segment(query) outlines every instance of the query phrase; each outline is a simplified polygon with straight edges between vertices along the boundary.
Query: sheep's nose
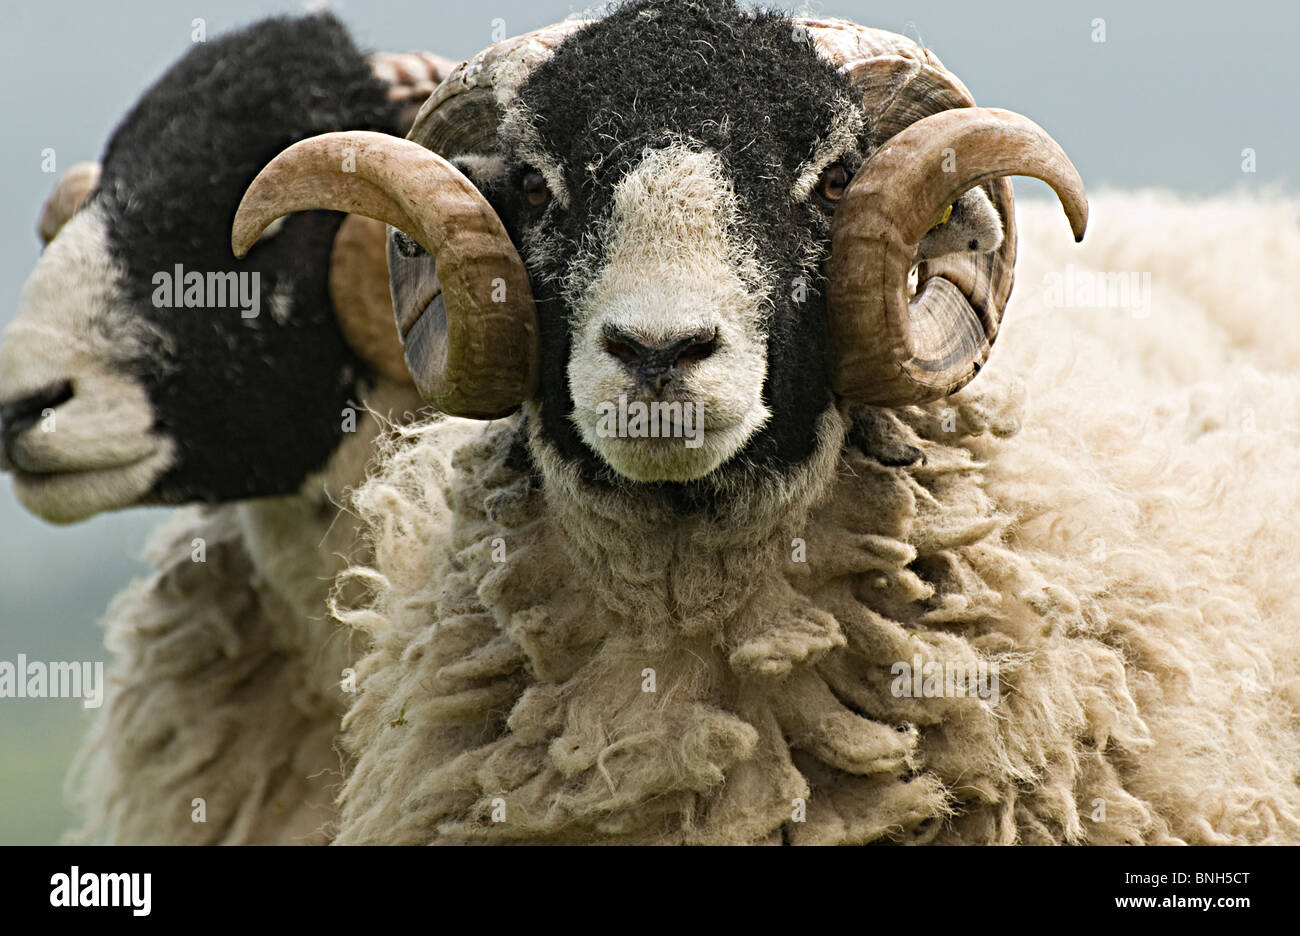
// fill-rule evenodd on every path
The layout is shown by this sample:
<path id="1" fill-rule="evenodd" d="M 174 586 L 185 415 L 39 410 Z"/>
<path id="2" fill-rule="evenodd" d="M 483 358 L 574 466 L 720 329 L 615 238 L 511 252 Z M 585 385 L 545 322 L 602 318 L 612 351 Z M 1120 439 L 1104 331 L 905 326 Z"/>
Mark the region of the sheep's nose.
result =
<path id="1" fill-rule="evenodd" d="M 659 392 L 671 381 L 681 376 L 689 367 L 713 354 L 717 348 L 717 330 L 708 328 L 663 340 L 652 342 L 614 326 L 607 326 L 603 332 L 603 344 L 605 351 L 622 362 L 635 376 L 639 384 Z"/>
<path id="2" fill-rule="evenodd" d="M 39 421 L 46 410 L 56 408 L 74 397 L 70 381 L 63 381 L 30 395 L 5 402 L 0 402 L 0 443 L 7 454 L 19 435 Z"/>

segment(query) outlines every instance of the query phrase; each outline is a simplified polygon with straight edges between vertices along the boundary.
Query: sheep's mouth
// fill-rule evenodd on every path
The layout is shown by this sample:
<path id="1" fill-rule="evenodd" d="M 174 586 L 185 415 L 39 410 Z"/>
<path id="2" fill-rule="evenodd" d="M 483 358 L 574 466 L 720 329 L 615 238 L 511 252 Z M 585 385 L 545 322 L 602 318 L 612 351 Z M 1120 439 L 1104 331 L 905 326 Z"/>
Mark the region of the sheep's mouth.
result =
<path id="1" fill-rule="evenodd" d="M 125 470 L 156 455 L 166 439 L 155 430 L 155 412 L 148 395 L 138 381 L 100 367 L 73 367 L 73 376 L 32 390 L 33 381 L 13 378 L 0 399 L 0 468 L 34 481 L 63 476 L 89 476 L 101 472 Z"/>
<path id="2" fill-rule="evenodd" d="M 55 428 L 47 432 L 39 423 L 5 437 L 0 448 L 0 471 L 10 474 L 14 492 L 23 507 L 52 523 L 74 523 L 107 510 L 123 509 L 143 503 L 156 482 L 171 463 L 174 445 L 167 439 L 150 432 L 115 432 L 103 430 L 104 418 L 88 418 L 88 412 L 65 413 L 62 407 L 54 410 Z"/>
<path id="3" fill-rule="evenodd" d="M 593 423 L 581 422 L 579 428 L 588 447 L 616 473 L 631 481 L 649 483 L 682 483 L 700 480 L 710 474 L 744 446 L 756 427 L 751 423 L 711 417 L 704 405 L 697 403 L 656 404 L 677 407 L 670 418 L 638 418 L 635 409 L 640 400 L 627 403 L 626 411 L 608 412 Z"/>
<path id="4" fill-rule="evenodd" d="M 60 478 L 71 478 L 87 480 L 97 475 L 126 470 L 147 460 L 156 453 L 155 449 L 144 456 L 128 459 L 116 463 L 81 466 L 60 466 L 56 468 L 44 468 L 21 463 L 21 455 L 16 459 L 12 456 L 0 454 L 0 470 L 10 474 L 15 480 L 33 484 Z"/>
<path id="5" fill-rule="evenodd" d="M 88 446 L 84 437 L 74 438 L 71 445 L 58 444 L 56 432 L 46 432 L 37 425 L 17 434 L 5 436 L 0 447 L 0 470 L 27 481 L 37 482 L 60 477 L 76 477 L 87 478 L 101 473 L 126 470 L 156 456 L 161 442 L 150 434 L 116 436 L 100 435 Z"/>
<path id="6" fill-rule="evenodd" d="M 53 470 L 32 470 L 14 465 L 7 457 L 0 458 L 0 466 L 10 474 L 15 494 L 26 509 L 49 522 L 62 524 L 79 522 L 101 512 L 140 505 L 172 460 L 170 444 L 157 443 L 148 454 L 109 465 L 99 464 L 92 467 L 61 466 Z"/>

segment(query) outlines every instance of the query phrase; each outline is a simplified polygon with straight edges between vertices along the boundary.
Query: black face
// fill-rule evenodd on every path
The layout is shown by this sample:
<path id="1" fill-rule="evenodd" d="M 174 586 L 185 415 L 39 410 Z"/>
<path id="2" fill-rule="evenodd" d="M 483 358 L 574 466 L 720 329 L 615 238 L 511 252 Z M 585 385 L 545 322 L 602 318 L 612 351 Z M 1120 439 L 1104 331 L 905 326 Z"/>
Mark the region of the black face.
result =
<path id="1" fill-rule="evenodd" d="M 328 292 L 329 251 L 342 215 L 313 211 L 291 217 L 239 262 L 230 248 L 231 223 L 243 192 L 259 170 L 285 147 L 300 139 L 335 129 L 371 129 L 400 134 L 394 106 L 339 22 L 329 15 L 269 21 L 195 47 L 147 92 L 115 132 L 107 147 L 100 190 L 91 198 L 108 218 L 109 249 L 120 274 L 124 308 L 102 316 L 98 327 L 120 330 L 119 312 L 147 329 L 145 347 L 120 364 L 142 383 L 155 412 L 155 430 L 176 442 L 177 461 L 158 481 L 149 498 L 157 502 L 220 501 L 295 492 L 309 472 L 321 468 L 343 437 L 343 411 L 369 373 L 342 339 Z M 203 290 L 188 297 L 173 285 L 177 268 L 203 277 Z M 223 299 L 211 274 L 225 274 L 223 288 L 232 287 Z"/>
<path id="2" fill-rule="evenodd" d="M 569 417 L 575 405 L 566 371 L 573 348 L 571 297 L 565 295 L 564 278 L 602 220 L 610 217 L 615 187 L 647 150 L 685 141 L 689 147 L 718 154 L 740 204 L 738 236 L 755 242 L 757 260 L 771 282 L 765 326 L 767 373 L 761 394 L 773 417 L 709 479 L 659 486 L 677 489 L 674 497 L 689 503 L 742 476 L 784 471 L 813 453 L 818 417 L 832 402 L 827 379 L 823 262 L 828 251 L 834 189 L 825 185 L 797 198 L 791 190 L 836 119 L 853 100 L 847 82 L 819 58 L 787 17 L 744 11 L 723 0 L 675 1 L 629 5 L 571 37 L 528 80 L 519 94 L 546 160 L 562 172 L 568 205 L 539 191 L 538 159 L 507 121 L 500 142 L 510 171 L 487 191 L 529 267 L 541 325 L 541 409 L 544 437 L 592 483 L 625 484 L 582 439 Z M 865 126 L 839 160 L 843 177 L 861 165 Z M 607 245 L 596 245 L 598 263 Z"/>

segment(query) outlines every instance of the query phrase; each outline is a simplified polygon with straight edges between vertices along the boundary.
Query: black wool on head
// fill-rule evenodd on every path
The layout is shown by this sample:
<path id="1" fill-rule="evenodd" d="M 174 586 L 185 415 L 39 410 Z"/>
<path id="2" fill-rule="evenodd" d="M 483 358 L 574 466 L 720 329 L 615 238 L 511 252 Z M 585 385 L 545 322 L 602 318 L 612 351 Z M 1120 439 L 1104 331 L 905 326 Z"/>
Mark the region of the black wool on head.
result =
<path id="1" fill-rule="evenodd" d="M 543 432 L 561 455 L 578 465 L 589 482 L 622 484 L 580 438 L 569 417 L 574 406 L 564 374 L 570 351 L 569 312 L 561 290 L 565 272 L 584 235 L 609 215 L 615 185 L 641 158 L 643 150 L 681 143 L 718 153 L 742 206 L 739 236 L 757 244 L 758 260 L 773 285 L 768 298 L 768 373 L 763 393 L 774 418 L 720 471 L 734 481 L 737 473 L 758 477 L 787 470 L 815 451 L 817 417 L 833 402 L 827 387 L 827 340 L 822 263 L 828 251 L 832 207 L 814 196 L 799 202 L 790 195 L 800 170 L 852 96 L 847 80 L 821 59 L 787 16 L 742 9 L 727 0 L 655 0 L 625 6 L 567 39 L 521 88 L 520 99 L 535 116 L 534 125 L 545 152 L 562 166 L 572 205 L 534 218 L 510 191 L 491 195 L 530 267 L 540 316 Z M 717 488 L 716 479 L 661 487 L 683 505 L 706 502 Z M 508 159 L 511 140 L 502 138 Z M 856 150 L 847 161 L 861 161 Z"/>
<path id="2" fill-rule="evenodd" d="M 332 15 L 270 19 L 194 47 L 146 92 L 114 132 L 106 149 L 102 182 L 94 199 L 107 218 L 111 254 L 122 271 L 127 313 L 151 335 L 138 358 L 121 363 L 142 381 L 156 412 L 156 430 L 173 438 L 178 448 L 177 462 L 154 488 L 155 501 L 218 501 L 295 492 L 309 473 L 322 467 L 343 438 L 343 411 L 369 373 L 341 337 L 328 291 L 329 254 L 342 214 L 315 211 L 292 216 L 240 261 L 230 251 L 230 229 L 239 200 L 257 172 L 290 143 L 322 132 L 361 128 L 401 134 L 395 107 L 342 26 Z M 187 273 L 237 273 L 248 287 L 257 275 L 258 314 L 249 318 L 231 296 L 220 306 L 210 290 L 199 307 L 156 307 L 157 275 L 173 276 L 178 265 Z M 121 327 L 111 316 L 100 327 Z"/>

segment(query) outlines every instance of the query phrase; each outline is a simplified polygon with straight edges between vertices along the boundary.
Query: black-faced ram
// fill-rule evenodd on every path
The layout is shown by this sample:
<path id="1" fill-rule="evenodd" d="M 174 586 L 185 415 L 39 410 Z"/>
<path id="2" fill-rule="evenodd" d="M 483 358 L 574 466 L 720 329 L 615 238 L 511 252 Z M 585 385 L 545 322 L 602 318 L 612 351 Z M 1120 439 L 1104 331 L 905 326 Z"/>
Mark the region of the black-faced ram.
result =
<path id="1" fill-rule="evenodd" d="M 1025 117 L 981 107 L 932 54 L 901 37 L 841 21 L 814 22 L 741 9 L 723 0 L 648 1 L 497 44 L 461 67 L 432 95 L 406 142 L 359 133 L 302 141 L 272 162 L 246 195 L 233 234 L 241 253 L 278 214 L 314 206 L 359 211 L 388 221 L 395 309 L 417 387 L 448 414 L 495 419 L 455 454 L 450 484 L 440 469 L 451 422 L 413 428 L 355 500 L 370 523 L 376 562 L 353 571 L 371 600 L 339 612 L 375 636 L 344 731 L 353 764 L 343 790 L 339 842 L 1050 842 L 1295 841 L 1300 838 L 1295 629 L 1278 586 L 1295 557 L 1295 530 L 1277 509 L 1277 468 L 1258 489 L 1232 481 L 1232 463 L 1190 443 L 1162 454 L 1137 426 L 1098 423 L 1099 400 L 1141 385 L 1133 374 L 1069 400 L 1036 369 L 1026 389 L 986 360 L 1008 300 L 1017 244 L 1008 174 L 1039 175 L 1057 191 L 1076 239 L 1087 216 L 1081 180 L 1057 145 Z M 1001 222 L 995 242 L 946 237 L 942 220 L 981 230 L 979 189 Z M 1237 449 L 1249 463 L 1295 464 L 1294 452 L 1264 435 Z M 1249 533 L 1281 547 L 1249 571 L 1232 558 Z M 1025 425 L 1021 393 L 1055 401 L 1054 423 Z M 1081 551 L 1090 523 L 1115 538 Z M 1296 398 L 1295 381 L 1273 380 L 1279 404 Z M 657 433 L 644 432 L 650 407 L 669 414 Z M 343 148 L 357 151 L 356 173 L 336 170 Z M 1225 504 L 1244 525 L 1223 538 Z"/>
<path id="2" fill-rule="evenodd" d="M 268 20 L 194 47 L 145 92 L 111 135 L 101 164 L 75 166 L 58 182 L 38 225 L 47 246 L 26 285 L 21 308 L 0 346 L 0 429 L 4 462 L 23 505 L 60 524 L 134 505 L 201 504 L 176 511 L 153 535 L 145 551 L 156 572 L 117 595 L 106 616 L 107 644 L 116 655 L 104 708 L 99 710 L 73 784 L 89 834 L 112 842 L 199 843 L 322 841 L 340 768 L 333 744 L 345 696 L 339 689 L 354 648 L 325 613 L 329 580 L 352 547 L 356 523 L 338 513 L 347 489 L 359 482 L 385 419 L 401 420 L 420 408 L 396 340 L 383 261 L 383 225 L 318 211 L 287 218 L 237 263 L 229 254 L 229 226 L 243 190 L 264 162 L 294 140 L 345 128 L 401 133 L 447 65 L 429 54 L 362 56 L 336 18 L 326 15 Z"/>

